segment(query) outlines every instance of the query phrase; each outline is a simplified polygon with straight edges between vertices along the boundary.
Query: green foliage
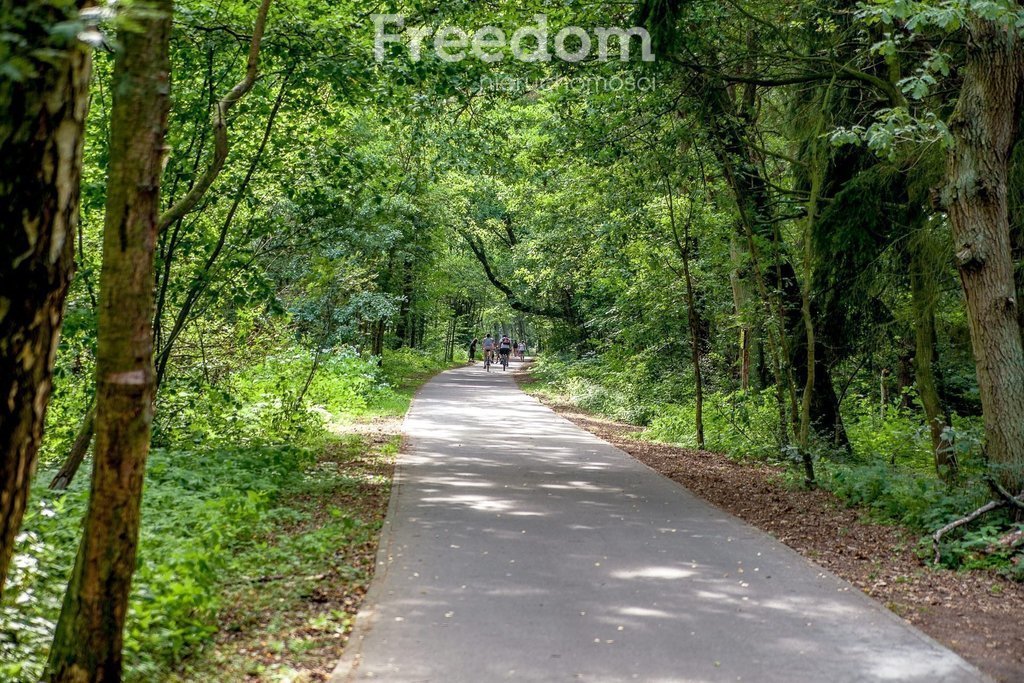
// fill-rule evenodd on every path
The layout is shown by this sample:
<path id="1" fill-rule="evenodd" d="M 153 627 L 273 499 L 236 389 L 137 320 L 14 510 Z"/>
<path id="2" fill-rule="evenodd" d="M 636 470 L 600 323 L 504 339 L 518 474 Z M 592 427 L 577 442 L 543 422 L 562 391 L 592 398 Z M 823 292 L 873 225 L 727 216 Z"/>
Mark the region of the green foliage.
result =
<path id="1" fill-rule="evenodd" d="M 673 364 L 666 364 L 667 355 L 645 354 L 630 358 L 607 354 L 579 360 L 562 357 L 542 356 L 530 372 L 543 383 L 541 390 L 588 411 L 646 427 L 641 437 L 695 447 L 696 441 L 692 385 L 685 370 Z M 778 414 L 773 395 L 768 392 L 737 392 L 715 392 L 705 396 L 704 417 L 707 448 L 739 457 L 778 457 L 780 450 L 774 439 L 778 423 Z"/>
<path id="2" fill-rule="evenodd" d="M 283 532 L 298 521 L 288 502 L 294 497 L 338 487 L 337 475 L 314 467 L 314 449 L 326 445 L 325 422 L 371 415 L 401 415 L 407 408 L 412 387 L 446 365 L 437 354 L 407 350 L 386 353 L 382 368 L 377 358 L 363 358 L 350 351 L 339 351 L 322 360 L 301 404 L 295 404 L 313 363 L 310 354 L 297 350 L 245 368 L 215 386 L 174 382 L 160 400 L 156 437 L 168 447 L 154 449 L 148 461 L 143 503 L 141 540 L 125 637 L 125 652 L 129 682 L 160 680 L 168 668 L 204 644 L 216 630 L 221 585 L 251 576 L 255 567 L 276 566 L 281 572 L 311 556 L 330 555 L 332 545 L 347 537 L 369 541 L 376 530 L 360 526 L 339 509 L 331 510 L 332 521 L 312 532 L 292 537 Z M 84 471 L 65 494 L 46 490 L 52 472 L 43 471 L 38 475 L 0 612 L 0 679 L 14 683 L 38 681 L 75 554 L 88 496 L 88 475 Z M 358 440 L 348 448 L 362 449 Z"/>
<path id="3" fill-rule="evenodd" d="M 402 415 L 409 404 L 405 385 L 412 380 L 433 374 L 448 366 L 438 354 L 407 349 L 386 353 L 382 364 L 377 358 L 360 356 L 350 349 L 344 348 L 323 353 L 310 380 L 314 361 L 313 354 L 299 350 L 266 357 L 262 362 L 245 368 L 213 386 L 205 382 L 172 381 L 161 395 L 154 438 L 156 443 L 169 447 L 188 447 L 201 444 L 205 447 L 233 444 L 294 443 L 313 446 L 322 437 L 324 422 L 350 419 L 369 414 Z"/>
<path id="4" fill-rule="evenodd" d="M 976 505 L 979 500 L 984 502 L 986 494 L 985 488 L 975 481 L 967 482 L 952 490 L 932 475 L 896 469 L 882 461 L 871 464 L 858 466 L 846 466 L 825 463 L 819 467 L 822 484 L 850 505 L 862 506 L 875 512 L 881 519 L 896 522 L 922 533 L 932 531 Z"/>
<path id="5" fill-rule="evenodd" d="M 406 388 L 411 384 L 417 384 L 424 379 L 450 366 L 439 353 L 405 347 L 386 353 L 382 359 L 381 370 L 383 376 L 391 387 Z M 456 352 L 455 364 L 466 362 L 467 358 L 467 353 L 465 349 L 461 349 Z M 377 399 L 377 404 L 381 403 L 381 399 Z"/>
<path id="6" fill-rule="evenodd" d="M 539 359 L 531 371 L 533 375 L 548 385 L 548 390 L 582 409 L 634 424 L 645 425 L 653 417 L 659 393 L 671 391 L 671 386 L 656 383 L 657 361 L 651 358 L 617 359 L 610 354 L 603 356 L 592 355 L 581 360 L 545 355 Z"/>
<path id="7" fill-rule="evenodd" d="M 857 455 L 866 460 L 895 464 L 925 472 L 934 468 L 930 451 L 931 446 L 929 433 L 916 414 L 896 406 L 888 406 L 885 415 L 881 415 L 879 407 L 873 397 L 862 396 L 849 399 L 845 404 L 844 423 L 849 437 Z"/>
<path id="8" fill-rule="evenodd" d="M 753 458 L 778 460 L 782 452 L 773 436 L 778 432 L 779 415 L 774 393 L 766 391 L 747 391 L 749 392 L 715 393 L 705 396 L 703 418 L 706 449 L 721 452 L 736 458 Z M 657 407 L 657 415 L 643 433 L 644 438 L 678 444 L 696 449 L 695 404 L 690 402 Z"/>
<path id="9" fill-rule="evenodd" d="M 150 457 L 143 506 L 143 528 L 124 644 L 130 681 L 154 680 L 166 666 L 180 659 L 189 649 L 199 646 L 216 630 L 217 585 L 224 580 L 236 554 L 269 528 L 274 507 L 281 502 L 283 492 L 301 478 L 311 461 L 310 451 L 288 447 L 243 448 L 193 451 L 154 450 Z M 82 477 L 67 494 L 55 494 L 37 484 L 19 545 L 18 564 L 9 581 L 11 600 L 5 603 L 0 614 L 5 635 L 0 642 L 0 672 L 10 681 L 38 681 L 64 588 L 74 560 L 80 521 L 87 501 L 87 482 Z"/>

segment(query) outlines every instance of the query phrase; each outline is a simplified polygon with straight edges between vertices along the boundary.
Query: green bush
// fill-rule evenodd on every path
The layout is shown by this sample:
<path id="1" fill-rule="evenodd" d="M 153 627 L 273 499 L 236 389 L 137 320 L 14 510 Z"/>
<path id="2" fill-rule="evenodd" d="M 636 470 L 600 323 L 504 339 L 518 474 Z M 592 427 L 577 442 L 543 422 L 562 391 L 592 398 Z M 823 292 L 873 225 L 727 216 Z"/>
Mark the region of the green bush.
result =
<path id="1" fill-rule="evenodd" d="M 401 385 L 407 378 L 431 374 L 447 366 L 437 355 L 405 349 L 386 353 L 382 364 L 377 358 L 361 356 L 349 348 L 322 355 L 316 372 L 306 388 L 313 362 L 311 353 L 301 351 L 271 356 L 212 385 L 202 380 L 169 382 L 161 391 L 154 431 L 154 444 L 172 448 L 207 447 L 242 443 L 251 445 L 286 443 L 314 446 L 324 433 L 324 421 L 356 417 L 370 413 L 400 414 L 407 408 L 408 397 L 402 393 Z"/>
<path id="2" fill-rule="evenodd" d="M 824 462 L 819 465 L 819 479 L 823 485 L 849 504 L 865 507 L 875 512 L 881 519 L 894 521 L 920 532 L 930 532 L 985 500 L 987 493 L 983 485 L 973 481 L 952 488 L 945 485 L 935 475 L 895 469 L 885 462 L 855 466 L 837 465 Z"/>
<path id="3" fill-rule="evenodd" d="M 774 437 L 778 432 L 779 417 L 774 395 L 769 392 L 752 392 L 714 393 L 705 396 L 703 416 L 705 447 L 709 450 L 725 453 L 736 458 L 752 457 L 766 459 L 778 459 L 780 452 L 779 444 Z M 662 406 L 643 434 L 645 438 L 683 445 L 692 448 L 697 448 L 695 413 L 695 404 L 691 403 Z"/>

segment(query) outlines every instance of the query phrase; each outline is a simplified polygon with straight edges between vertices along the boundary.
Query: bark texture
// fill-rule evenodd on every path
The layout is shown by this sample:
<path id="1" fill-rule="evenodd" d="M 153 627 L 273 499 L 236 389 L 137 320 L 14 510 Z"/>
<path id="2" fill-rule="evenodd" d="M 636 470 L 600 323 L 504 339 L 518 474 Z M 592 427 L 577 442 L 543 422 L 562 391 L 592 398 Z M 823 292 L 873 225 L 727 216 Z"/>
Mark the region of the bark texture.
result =
<path id="1" fill-rule="evenodd" d="M 1008 204 L 1008 183 L 1011 150 L 1017 134 L 1024 77 L 1024 50 L 1014 31 L 994 22 L 977 20 L 970 26 L 963 86 L 949 125 L 955 144 L 948 161 L 944 198 L 952 229 L 956 261 L 964 291 L 984 417 L 987 453 L 997 480 L 1014 494 L 1024 490 L 1024 350 L 1019 323 L 1011 246 Z"/>
<path id="2" fill-rule="evenodd" d="M 65 299 L 74 268 L 74 245 L 79 217 L 79 188 L 84 124 L 87 110 L 91 55 L 77 40 L 56 42 L 47 29 L 70 17 L 49 2 L 20 3 L 4 0 L 0 5 L 5 30 L 14 30 L 30 45 L 51 47 L 58 57 L 51 61 L 33 61 L 35 72 L 20 80 L 0 75 L 0 307 L 0 596 L 6 577 L 36 464 L 51 388 L 53 365 L 65 308 Z"/>
<path id="3" fill-rule="evenodd" d="M 169 102 L 169 43 L 173 4 L 171 0 L 132 3 L 136 31 L 122 30 L 118 38 L 122 47 L 115 61 L 110 147 L 110 159 L 99 307 L 94 464 L 90 503 L 71 581 L 65 597 L 44 680 L 80 683 L 121 680 L 123 628 L 132 576 L 135 568 L 144 467 L 149 448 L 155 381 L 153 365 L 154 255 L 157 238 L 160 180 Z"/>

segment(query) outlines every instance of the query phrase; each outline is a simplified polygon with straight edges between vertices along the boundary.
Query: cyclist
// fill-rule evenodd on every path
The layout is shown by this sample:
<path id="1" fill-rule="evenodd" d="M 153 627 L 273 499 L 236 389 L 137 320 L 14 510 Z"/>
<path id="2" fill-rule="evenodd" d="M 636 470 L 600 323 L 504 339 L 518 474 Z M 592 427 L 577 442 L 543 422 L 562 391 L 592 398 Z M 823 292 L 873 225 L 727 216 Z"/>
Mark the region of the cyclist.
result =
<path id="1" fill-rule="evenodd" d="M 512 347 L 512 341 L 507 335 L 503 335 L 498 345 L 498 352 L 501 357 L 503 368 L 507 367 L 509 357 Z"/>
<path id="2" fill-rule="evenodd" d="M 495 345 L 494 340 L 489 332 L 483 340 L 483 348 L 484 358 L 486 362 L 485 365 L 485 369 L 493 360 L 493 356 Z"/>

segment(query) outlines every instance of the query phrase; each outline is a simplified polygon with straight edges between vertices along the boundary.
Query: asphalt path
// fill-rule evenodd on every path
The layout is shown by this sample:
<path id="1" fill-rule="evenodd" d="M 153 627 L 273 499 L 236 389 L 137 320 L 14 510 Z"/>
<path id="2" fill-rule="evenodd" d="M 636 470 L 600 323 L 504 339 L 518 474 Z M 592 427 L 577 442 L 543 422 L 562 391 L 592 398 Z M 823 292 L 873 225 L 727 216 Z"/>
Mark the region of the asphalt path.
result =
<path id="1" fill-rule="evenodd" d="M 346 652 L 331 682 L 363 681 L 486 683 L 490 681 L 707 682 L 987 681 L 967 663 L 831 573 L 806 560 L 771 537 L 707 503 L 607 443 L 573 425 L 518 389 L 509 373 L 476 365 L 443 373 L 424 386 L 415 399 L 403 425 L 407 443 L 399 461 L 375 577 Z"/>

